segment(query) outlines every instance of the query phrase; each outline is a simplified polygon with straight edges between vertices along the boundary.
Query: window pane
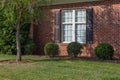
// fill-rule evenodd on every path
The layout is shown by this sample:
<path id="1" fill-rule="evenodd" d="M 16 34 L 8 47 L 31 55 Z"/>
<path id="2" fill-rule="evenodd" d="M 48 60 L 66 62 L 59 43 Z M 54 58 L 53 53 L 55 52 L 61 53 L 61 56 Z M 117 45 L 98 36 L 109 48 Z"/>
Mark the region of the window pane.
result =
<path id="1" fill-rule="evenodd" d="M 86 36 L 86 31 L 81 31 L 81 36 L 84 36 L 82 37 Z"/>
<path id="2" fill-rule="evenodd" d="M 86 37 L 81 37 L 81 43 L 86 43 Z"/>
<path id="3" fill-rule="evenodd" d="M 63 37 L 63 41 L 66 42 L 71 42 L 72 40 L 72 24 L 63 24 L 62 28 L 63 34 L 62 33 Z"/>
<path id="4" fill-rule="evenodd" d="M 85 30 L 86 32 L 86 24 L 76 24 L 75 28 L 76 26 L 76 30 Z"/>
<path id="5" fill-rule="evenodd" d="M 71 42 L 72 40 L 71 41 L 72 37 L 72 36 L 68 37 L 68 40 L 66 41 Z"/>
<path id="6" fill-rule="evenodd" d="M 72 22 L 72 10 L 63 10 L 62 13 L 62 22 Z"/>
<path id="7" fill-rule="evenodd" d="M 78 42 L 82 42 L 82 40 L 79 36 L 76 40 Z"/>
<path id="8" fill-rule="evenodd" d="M 75 10 L 75 22 L 86 23 L 86 10 L 82 9 L 80 10 Z"/>
<path id="9" fill-rule="evenodd" d="M 76 41 L 82 43 L 86 43 L 86 38 L 84 37 L 78 37 L 77 36 Z"/>
<path id="10" fill-rule="evenodd" d="M 86 25 L 84 24 L 77 24 L 75 25 L 76 29 L 76 36 L 75 34 L 76 40 L 77 42 L 84 43 L 86 42 Z"/>

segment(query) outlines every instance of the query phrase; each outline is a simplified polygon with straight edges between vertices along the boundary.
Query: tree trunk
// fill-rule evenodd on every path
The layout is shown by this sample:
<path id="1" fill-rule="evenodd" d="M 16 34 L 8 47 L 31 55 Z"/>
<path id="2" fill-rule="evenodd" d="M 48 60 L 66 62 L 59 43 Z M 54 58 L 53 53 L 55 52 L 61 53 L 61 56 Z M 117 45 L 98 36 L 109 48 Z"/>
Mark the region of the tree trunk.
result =
<path id="1" fill-rule="evenodd" d="M 16 41 L 17 53 L 17 57 L 16 61 L 19 61 L 17 62 L 21 61 L 21 50 L 20 37 L 20 26 L 18 25 L 16 29 Z"/>
<path id="2" fill-rule="evenodd" d="M 17 52 L 17 56 L 16 61 L 19 62 L 21 61 L 21 57 L 22 53 L 21 55 L 21 49 L 20 36 L 20 25 L 21 13 L 20 14 L 17 21 L 19 22 L 17 22 L 16 31 L 16 44 Z"/>

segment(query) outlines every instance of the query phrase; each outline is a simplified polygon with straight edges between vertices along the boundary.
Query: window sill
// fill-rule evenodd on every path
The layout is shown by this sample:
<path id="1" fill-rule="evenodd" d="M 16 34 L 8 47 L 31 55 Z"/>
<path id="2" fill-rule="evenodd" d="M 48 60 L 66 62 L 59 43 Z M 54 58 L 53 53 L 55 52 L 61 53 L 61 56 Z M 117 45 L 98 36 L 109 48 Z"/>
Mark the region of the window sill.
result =
<path id="1" fill-rule="evenodd" d="M 60 46 L 66 46 L 70 43 L 59 43 Z"/>
<path id="2" fill-rule="evenodd" d="M 66 46 L 70 43 L 57 43 L 61 46 Z M 84 46 L 88 43 L 79 43 Z"/>

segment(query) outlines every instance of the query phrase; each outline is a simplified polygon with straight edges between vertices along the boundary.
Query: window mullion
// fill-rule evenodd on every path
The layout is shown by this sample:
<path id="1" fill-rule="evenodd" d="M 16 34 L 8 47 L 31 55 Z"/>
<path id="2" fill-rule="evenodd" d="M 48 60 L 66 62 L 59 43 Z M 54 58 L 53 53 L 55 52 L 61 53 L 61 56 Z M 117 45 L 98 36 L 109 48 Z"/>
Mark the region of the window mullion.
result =
<path id="1" fill-rule="evenodd" d="M 73 21 L 73 24 L 72 31 L 73 29 L 72 34 L 73 38 L 72 36 L 72 41 L 75 41 L 75 10 L 73 10 L 73 16 L 72 14 L 73 19 L 72 23 Z"/>

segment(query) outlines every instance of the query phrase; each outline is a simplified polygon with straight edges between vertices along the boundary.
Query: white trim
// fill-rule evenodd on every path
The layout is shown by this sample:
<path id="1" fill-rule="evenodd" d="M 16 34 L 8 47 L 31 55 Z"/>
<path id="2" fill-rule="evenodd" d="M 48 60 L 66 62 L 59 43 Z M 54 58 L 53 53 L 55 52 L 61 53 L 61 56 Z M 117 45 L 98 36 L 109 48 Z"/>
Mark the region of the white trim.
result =
<path id="1" fill-rule="evenodd" d="M 73 22 L 66 22 L 62 22 L 62 24 L 73 24 Z M 85 23 L 81 22 L 74 22 L 76 24 L 86 24 L 86 21 Z"/>
<path id="2" fill-rule="evenodd" d="M 75 41 L 75 10 L 73 10 L 72 14 L 73 12 L 72 18 L 73 16 L 73 20 L 72 23 L 73 23 L 72 26 L 73 24 L 72 31 L 72 41 Z"/>
<path id="3" fill-rule="evenodd" d="M 70 43 L 72 42 L 63 41 L 65 42 L 61 42 L 64 43 Z"/>

